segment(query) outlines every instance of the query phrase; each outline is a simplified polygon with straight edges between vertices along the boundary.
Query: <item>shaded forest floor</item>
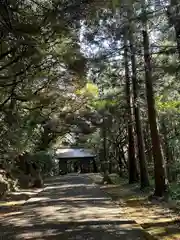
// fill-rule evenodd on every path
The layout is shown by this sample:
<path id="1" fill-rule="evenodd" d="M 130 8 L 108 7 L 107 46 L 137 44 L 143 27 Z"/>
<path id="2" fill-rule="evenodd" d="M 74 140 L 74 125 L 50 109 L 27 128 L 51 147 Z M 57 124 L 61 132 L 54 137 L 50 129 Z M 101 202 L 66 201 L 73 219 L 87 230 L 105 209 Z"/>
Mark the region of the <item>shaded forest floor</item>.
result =
<path id="1" fill-rule="evenodd" d="M 45 189 L 35 196 L 31 198 L 24 204 L 22 206 L 18 205 L 16 210 L 6 213 L 6 216 L 0 214 L 0 239 L 11 240 L 25 239 L 32 240 L 40 240 L 45 239 L 50 240 L 54 239 L 71 240 L 97 239 L 98 240 L 145 240 L 144 232 L 140 226 L 136 222 L 126 218 L 124 215 L 123 207 L 119 208 L 112 201 L 110 197 L 101 190 L 98 186 L 93 183 L 88 174 L 69 174 L 69 175 L 53 177 L 46 183 Z"/>
<path id="2" fill-rule="evenodd" d="M 127 184 L 127 180 L 118 178 L 118 180 L 116 175 L 111 175 L 111 178 L 115 184 L 111 185 L 102 185 L 100 188 L 110 195 L 115 202 L 121 207 L 123 206 L 125 216 L 133 220 L 134 220 L 144 228 L 149 236 L 149 239 L 174 240 L 180 240 L 180 217 L 178 216 L 180 211 L 177 207 L 173 201 L 168 203 L 155 201 L 149 201 L 148 198 L 150 191 L 145 191 L 143 192 L 139 190 L 139 186 L 136 184 L 131 185 Z M 95 183 L 100 184 L 102 183 L 102 176 L 99 174 L 91 174 L 91 178 L 93 179 Z"/>
<path id="3" fill-rule="evenodd" d="M 180 240 L 180 217 L 178 217 L 180 211 L 175 204 L 171 202 L 169 203 L 154 201 L 148 201 L 149 191 L 143 192 L 139 190 L 139 186 L 136 184 L 131 185 L 127 184 L 127 180 L 118 178 L 116 175 L 111 175 L 111 179 L 113 180 L 114 184 L 110 185 L 101 185 L 100 188 L 109 195 L 118 204 L 120 209 L 123 210 L 123 217 L 136 221 L 148 233 L 149 239 L 153 239 L 152 236 L 156 239 L 169 240 Z M 0 202 L 0 217 L 9 217 L 21 209 L 25 202 L 30 198 L 34 197 L 41 189 L 36 189 L 24 190 L 22 189 L 17 192 L 12 193 L 8 194 L 4 200 Z M 100 185 L 102 181 L 102 176 L 99 174 L 90 174 L 90 176 L 94 182 Z"/>
<path id="4" fill-rule="evenodd" d="M 13 212 L 18 210 L 27 200 L 35 196 L 40 192 L 44 189 L 43 188 L 41 189 L 18 189 L 17 191 L 13 192 L 11 192 L 7 193 L 5 197 L 2 197 L 4 198 L 0 200 L 0 217 L 9 215 Z"/>

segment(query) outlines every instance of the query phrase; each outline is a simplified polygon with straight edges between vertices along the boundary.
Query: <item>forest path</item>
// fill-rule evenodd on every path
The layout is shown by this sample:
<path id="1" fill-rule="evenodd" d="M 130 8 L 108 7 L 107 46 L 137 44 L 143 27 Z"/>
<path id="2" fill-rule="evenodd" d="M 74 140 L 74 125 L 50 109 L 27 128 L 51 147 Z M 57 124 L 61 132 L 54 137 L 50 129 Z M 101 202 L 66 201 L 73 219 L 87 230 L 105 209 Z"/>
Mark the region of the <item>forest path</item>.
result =
<path id="1" fill-rule="evenodd" d="M 111 200 L 98 186 L 94 184 L 87 174 L 77 175 L 79 174 L 70 174 L 65 176 L 55 177 L 49 179 L 44 190 L 34 197 L 29 199 L 26 203 L 17 210 L 8 215 L 0 217 L 0 239 L 31 239 L 36 240 L 47 239 L 76 240 L 74 239 L 85 240 L 113 240 L 117 239 L 124 240 L 145 240 L 143 232 L 139 226 L 133 221 L 123 218 L 123 207 L 120 208 L 115 204 Z"/>

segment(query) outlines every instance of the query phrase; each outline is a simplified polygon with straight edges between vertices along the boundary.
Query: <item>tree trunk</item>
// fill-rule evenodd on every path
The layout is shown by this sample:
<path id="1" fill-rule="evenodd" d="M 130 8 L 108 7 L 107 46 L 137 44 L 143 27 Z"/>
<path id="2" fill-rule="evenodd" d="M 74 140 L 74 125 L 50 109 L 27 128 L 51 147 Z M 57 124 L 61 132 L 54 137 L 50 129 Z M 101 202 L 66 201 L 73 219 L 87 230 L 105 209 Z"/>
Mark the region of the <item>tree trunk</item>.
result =
<path id="1" fill-rule="evenodd" d="M 107 145 L 107 132 L 106 119 L 104 115 L 103 118 L 102 132 L 103 142 L 103 159 L 104 157 L 103 162 L 103 169 L 104 173 L 103 182 L 107 182 L 109 184 L 113 183 L 112 182 L 109 176 L 108 161 Z"/>
<path id="2" fill-rule="evenodd" d="M 173 25 L 175 30 L 176 36 L 177 48 L 179 56 L 180 59 L 180 5 L 179 0 L 170 0 L 170 5 L 167 12 L 168 14 L 169 19 L 170 23 L 171 24 Z"/>
<path id="3" fill-rule="evenodd" d="M 123 146 L 120 146 L 119 149 L 121 156 L 125 167 L 126 165 L 127 167 L 127 162 L 125 156 L 124 150 Z"/>
<path id="4" fill-rule="evenodd" d="M 141 188 L 144 188 L 149 186 L 149 181 L 147 168 L 145 152 L 144 139 L 143 134 L 141 121 L 140 110 L 138 100 L 138 85 L 137 81 L 136 62 L 134 45 L 134 38 L 132 32 L 130 28 L 129 35 L 130 46 L 131 56 L 132 76 L 133 94 L 133 104 L 135 119 L 136 127 L 137 141 L 138 155 L 139 159 L 140 175 L 140 180 Z"/>
<path id="5" fill-rule="evenodd" d="M 108 159 L 106 158 L 108 158 L 107 149 L 107 138 L 106 125 L 105 118 L 103 115 L 103 123 L 102 130 L 103 144 L 103 155 L 104 169 L 104 173 L 105 173 L 107 169 L 108 171 L 107 163 Z"/>
<path id="6" fill-rule="evenodd" d="M 152 147 L 151 137 L 149 131 L 149 123 L 147 123 L 149 122 L 145 123 L 144 136 L 145 147 L 146 151 L 146 156 L 147 154 L 146 158 L 148 159 L 148 163 L 153 163 Z"/>
<path id="7" fill-rule="evenodd" d="M 152 143 L 152 149 L 154 161 L 155 186 L 155 190 L 154 195 L 157 196 L 161 197 L 167 195 L 168 187 L 168 183 L 166 170 L 165 163 L 161 147 L 159 134 L 157 126 L 156 115 L 155 103 L 153 87 L 152 80 L 152 75 L 151 62 L 149 48 L 149 38 L 147 30 L 147 23 L 144 23 L 144 30 L 142 31 L 143 39 L 144 54 L 145 70 L 145 77 L 146 93 L 148 109 L 148 117 L 150 128 L 151 137 Z"/>
<path id="8" fill-rule="evenodd" d="M 120 148 L 119 143 L 116 143 L 116 157 L 118 162 L 119 168 L 119 176 L 121 176 L 122 178 L 123 174 L 123 164 L 124 152 L 122 152 L 122 150 Z"/>
<path id="9" fill-rule="evenodd" d="M 128 54 L 127 39 L 125 35 L 124 37 L 124 59 L 125 69 L 126 87 L 127 106 L 128 116 L 128 159 L 129 177 L 129 184 L 134 183 L 138 181 L 138 173 L 135 155 L 135 149 L 133 131 L 133 122 L 131 106 L 131 99 L 130 80 L 129 73 L 128 58 Z"/>
<path id="10" fill-rule="evenodd" d="M 167 172 L 168 180 L 171 181 L 173 180 L 173 173 L 171 171 L 171 166 L 172 166 L 174 161 L 173 160 L 173 155 L 170 147 L 168 143 L 168 131 L 166 126 L 166 122 L 164 118 L 161 121 L 161 125 L 163 136 L 164 142 L 163 146 L 164 144 L 164 150 L 166 157 L 166 164 Z"/>

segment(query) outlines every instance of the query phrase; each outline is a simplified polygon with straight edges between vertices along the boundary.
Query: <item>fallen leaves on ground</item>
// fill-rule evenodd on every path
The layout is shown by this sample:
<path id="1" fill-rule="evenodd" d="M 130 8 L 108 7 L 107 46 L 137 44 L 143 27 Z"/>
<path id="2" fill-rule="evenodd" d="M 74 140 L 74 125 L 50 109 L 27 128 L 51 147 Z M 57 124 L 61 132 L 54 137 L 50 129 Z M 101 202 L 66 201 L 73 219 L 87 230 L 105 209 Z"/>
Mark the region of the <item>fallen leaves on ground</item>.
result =
<path id="1" fill-rule="evenodd" d="M 137 189 L 137 185 L 129 185 L 122 179 L 118 184 L 110 185 L 105 185 L 101 186 L 101 189 L 108 193 L 117 204 L 121 207 L 124 214 L 128 219 L 134 220 L 144 228 L 145 230 L 158 239 L 165 240 L 180 240 L 180 218 L 175 210 L 170 208 L 172 207 L 168 203 L 155 201 L 149 201 L 148 198 L 149 192 L 143 192 Z M 97 184 L 100 182 L 102 178 L 100 174 L 95 174 L 91 176 Z"/>

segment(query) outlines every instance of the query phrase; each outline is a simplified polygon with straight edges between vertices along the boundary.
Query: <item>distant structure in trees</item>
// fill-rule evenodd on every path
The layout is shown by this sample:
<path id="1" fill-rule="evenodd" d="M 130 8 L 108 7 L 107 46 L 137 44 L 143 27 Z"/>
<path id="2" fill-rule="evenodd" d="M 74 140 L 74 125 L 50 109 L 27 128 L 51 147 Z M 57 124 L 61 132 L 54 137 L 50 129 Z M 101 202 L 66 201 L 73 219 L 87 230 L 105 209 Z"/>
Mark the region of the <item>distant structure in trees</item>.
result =
<path id="1" fill-rule="evenodd" d="M 97 168 L 95 158 L 97 157 L 91 149 L 87 149 L 67 148 L 61 148 L 56 151 L 56 159 L 60 160 L 59 161 L 59 174 L 65 174 L 75 172 L 86 173 L 93 172 L 97 172 Z"/>

